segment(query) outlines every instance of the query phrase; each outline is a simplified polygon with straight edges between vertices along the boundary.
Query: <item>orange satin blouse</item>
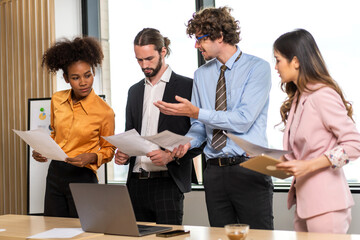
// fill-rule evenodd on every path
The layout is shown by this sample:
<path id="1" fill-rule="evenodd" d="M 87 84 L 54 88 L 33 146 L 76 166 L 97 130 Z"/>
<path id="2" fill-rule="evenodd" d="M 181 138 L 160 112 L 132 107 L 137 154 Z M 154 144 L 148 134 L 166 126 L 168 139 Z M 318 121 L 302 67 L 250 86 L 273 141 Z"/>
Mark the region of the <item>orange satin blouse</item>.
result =
<path id="1" fill-rule="evenodd" d="M 51 127 L 52 129 L 51 136 L 69 157 L 75 157 L 82 153 L 96 153 L 98 157 L 97 163 L 92 163 L 85 166 L 95 171 L 104 163 L 111 161 L 114 155 L 115 147 L 100 137 L 114 135 L 115 121 L 115 115 L 111 107 L 92 91 L 88 96 L 75 104 L 74 105 L 71 96 L 71 89 L 68 90 L 60 91 L 53 94 L 51 102 Z"/>

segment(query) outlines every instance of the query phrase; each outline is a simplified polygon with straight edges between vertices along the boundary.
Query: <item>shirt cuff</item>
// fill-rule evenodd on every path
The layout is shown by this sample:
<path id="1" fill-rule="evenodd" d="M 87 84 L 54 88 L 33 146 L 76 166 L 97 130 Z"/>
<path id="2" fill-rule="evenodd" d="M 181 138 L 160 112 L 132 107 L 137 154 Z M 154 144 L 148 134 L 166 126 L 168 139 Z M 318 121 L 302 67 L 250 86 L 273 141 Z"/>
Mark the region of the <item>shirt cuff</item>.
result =
<path id="1" fill-rule="evenodd" d="M 333 149 L 326 151 L 324 154 L 330 161 L 332 164 L 331 168 L 336 169 L 336 168 L 340 168 L 349 163 L 349 161 L 350 161 L 348 156 L 344 149 L 340 146 L 338 146 Z"/>
<path id="2" fill-rule="evenodd" d="M 97 162 L 96 162 L 98 169 L 103 163 L 103 154 L 101 153 L 96 153 L 97 155 Z"/>
<path id="3" fill-rule="evenodd" d="M 88 164 L 88 168 L 89 168 L 96 172 L 98 168 L 102 165 L 103 158 L 103 154 L 101 153 L 96 153 L 97 155 L 97 161 L 92 163 Z"/>
<path id="4" fill-rule="evenodd" d="M 199 109 L 198 120 L 203 123 L 208 123 L 210 118 L 211 112 L 213 111 L 209 110 L 199 108 L 201 109 Z"/>

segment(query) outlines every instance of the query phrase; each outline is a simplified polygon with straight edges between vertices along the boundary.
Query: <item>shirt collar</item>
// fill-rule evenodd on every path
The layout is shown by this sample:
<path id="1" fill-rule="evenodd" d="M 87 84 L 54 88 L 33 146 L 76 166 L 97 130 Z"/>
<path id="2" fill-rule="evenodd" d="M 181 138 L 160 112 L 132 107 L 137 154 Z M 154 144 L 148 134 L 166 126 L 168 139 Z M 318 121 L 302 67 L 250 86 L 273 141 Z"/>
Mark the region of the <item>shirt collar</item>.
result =
<path id="1" fill-rule="evenodd" d="M 63 104 L 68 101 L 70 104 L 71 100 L 71 91 L 73 90 L 69 89 L 67 90 L 67 94 L 64 94 L 62 99 L 60 100 L 60 104 Z"/>
<path id="2" fill-rule="evenodd" d="M 168 65 L 167 64 L 167 68 L 163 74 L 160 78 L 160 80 L 158 82 L 162 81 L 166 83 L 167 83 L 171 80 L 170 79 L 172 72 L 172 70 L 170 66 Z M 148 78 L 149 77 L 145 77 L 144 82 L 146 84 L 150 84 L 150 82 Z"/>
<path id="3" fill-rule="evenodd" d="M 227 68 L 231 70 L 234 64 L 236 59 L 239 55 L 241 51 L 239 47 L 237 46 L 236 45 L 237 50 L 230 58 L 225 64 L 227 67 Z M 220 69 L 223 64 L 217 59 L 216 58 L 217 65 L 217 67 L 220 71 Z M 238 62 L 240 60 L 239 58 Z"/>
<path id="4" fill-rule="evenodd" d="M 87 115 L 88 113 L 88 111 L 91 107 L 92 103 L 94 99 L 95 94 L 94 89 L 92 89 L 88 96 L 78 102 L 86 113 Z M 69 89 L 68 94 L 66 95 L 64 95 L 64 99 L 61 100 L 61 104 L 66 103 L 64 102 L 69 102 L 71 106 L 73 105 L 72 96 L 71 98 L 72 89 Z"/>
<path id="5" fill-rule="evenodd" d="M 88 96 L 81 100 L 79 102 L 86 113 L 88 114 L 88 110 L 92 108 L 93 102 L 95 98 L 96 94 L 95 95 L 94 89 L 92 89 Z"/>

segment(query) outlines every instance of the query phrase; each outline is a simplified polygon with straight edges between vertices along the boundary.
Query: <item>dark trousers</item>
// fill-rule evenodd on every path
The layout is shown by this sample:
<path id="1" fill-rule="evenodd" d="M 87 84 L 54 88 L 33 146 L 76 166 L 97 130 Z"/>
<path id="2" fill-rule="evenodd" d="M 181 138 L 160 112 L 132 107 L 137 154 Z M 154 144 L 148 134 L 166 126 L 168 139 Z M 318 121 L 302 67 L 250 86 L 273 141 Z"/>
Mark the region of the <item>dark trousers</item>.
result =
<path id="1" fill-rule="evenodd" d="M 45 202 L 44 211 L 44 216 L 65 217 L 70 217 L 77 218 L 78 216 L 72 195 L 69 187 L 69 183 L 98 183 L 97 177 L 95 173 L 91 170 L 87 168 L 83 168 L 74 166 L 70 164 L 60 161 L 56 161 L 52 160 L 49 166 L 46 182 Z"/>
<path id="2" fill-rule="evenodd" d="M 207 164 L 204 174 L 204 183 L 206 200 L 209 219 L 211 227 L 222 227 L 227 224 L 240 223 L 249 224 L 251 229 L 273 229 L 273 211 L 272 207 L 273 195 L 273 187 L 271 177 L 249 170 L 238 165 L 226 166 L 223 167 Z"/>
<path id="3" fill-rule="evenodd" d="M 179 189 L 171 177 L 167 177 L 146 179 L 138 179 L 131 176 L 127 183 L 129 192 L 137 221 L 154 222 L 161 224 L 170 224 L 181 225 L 183 216 L 183 208 L 184 194 Z"/>

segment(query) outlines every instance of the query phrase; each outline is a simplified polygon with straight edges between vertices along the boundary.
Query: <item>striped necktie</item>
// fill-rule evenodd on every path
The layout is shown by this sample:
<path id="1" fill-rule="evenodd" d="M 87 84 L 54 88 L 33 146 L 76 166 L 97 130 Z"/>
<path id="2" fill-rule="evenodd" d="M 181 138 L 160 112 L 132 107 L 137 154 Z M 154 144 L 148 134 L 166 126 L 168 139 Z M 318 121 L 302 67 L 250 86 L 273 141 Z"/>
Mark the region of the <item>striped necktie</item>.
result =
<path id="1" fill-rule="evenodd" d="M 226 88 L 225 76 L 224 75 L 226 69 L 227 69 L 226 65 L 222 65 L 220 75 L 217 83 L 216 92 L 215 110 L 218 111 L 226 111 L 227 109 Z M 225 148 L 227 138 L 226 136 L 221 129 L 214 129 L 213 132 L 213 136 L 212 140 L 211 145 L 215 150 L 220 151 L 224 146 Z M 235 62 L 239 59 L 242 53 L 241 51 L 239 55 L 236 59 Z"/>

